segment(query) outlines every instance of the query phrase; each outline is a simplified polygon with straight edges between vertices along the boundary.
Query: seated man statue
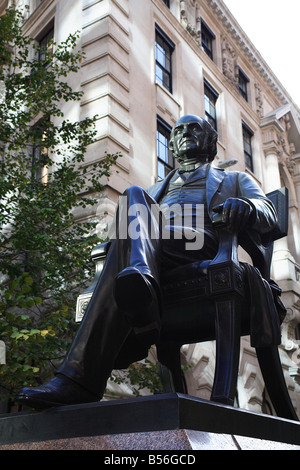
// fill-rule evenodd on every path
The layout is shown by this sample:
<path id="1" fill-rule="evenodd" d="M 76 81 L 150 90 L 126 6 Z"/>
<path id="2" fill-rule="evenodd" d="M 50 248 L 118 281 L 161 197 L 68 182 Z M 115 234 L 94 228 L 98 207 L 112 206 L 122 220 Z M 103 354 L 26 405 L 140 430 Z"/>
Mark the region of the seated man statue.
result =
<path id="1" fill-rule="evenodd" d="M 205 119 L 192 115 L 187 115 L 180 118 L 172 130 L 170 141 L 170 149 L 180 166 L 147 191 L 135 185 L 126 190 L 122 197 L 123 205 L 118 205 L 116 235 L 112 241 L 104 268 L 77 333 L 63 362 L 51 380 L 38 388 L 24 388 L 16 397 L 17 402 L 39 409 L 55 406 L 99 401 L 102 397 L 109 377 L 113 369 L 123 368 L 147 356 L 148 348 L 159 340 L 161 319 L 161 304 L 160 281 L 162 274 L 174 267 L 196 261 L 213 259 L 218 250 L 218 236 L 211 220 L 217 211 L 221 213 L 223 220 L 232 231 L 250 230 L 265 234 L 274 227 L 277 219 L 274 207 L 251 177 L 241 172 L 227 172 L 211 165 L 217 152 L 217 133 Z M 142 208 L 143 215 L 138 221 L 139 236 L 120 236 L 120 227 L 129 227 L 136 219 L 131 213 L 131 207 Z M 189 217 L 178 220 L 171 211 L 163 211 L 163 207 L 189 208 Z M 195 249 L 186 249 L 191 239 L 186 228 L 204 241 Z M 194 224 L 199 206 L 203 207 L 202 227 Z M 163 236 L 165 227 L 168 226 L 168 236 Z"/>

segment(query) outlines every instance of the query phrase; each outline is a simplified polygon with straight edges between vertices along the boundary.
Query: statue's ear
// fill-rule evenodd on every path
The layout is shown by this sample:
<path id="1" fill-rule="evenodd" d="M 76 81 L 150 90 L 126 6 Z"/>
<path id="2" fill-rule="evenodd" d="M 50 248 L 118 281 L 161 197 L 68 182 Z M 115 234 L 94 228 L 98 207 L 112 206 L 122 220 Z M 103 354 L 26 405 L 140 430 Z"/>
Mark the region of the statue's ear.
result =
<path id="1" fill-rule="evenodd" d="M 168 145 L 169 150 L 172 152 L 174 151 L 174 141 L 172 137 L 171 138 Z"/>
<path id="2" fill-rule="evenodd" d="M 212 157 L 212 159 L 216 156 L 217 152 L 217 147 L 218 135 L 216 134 L 212 136 L 211 141 L 209 145 L 209 153 Z"/>

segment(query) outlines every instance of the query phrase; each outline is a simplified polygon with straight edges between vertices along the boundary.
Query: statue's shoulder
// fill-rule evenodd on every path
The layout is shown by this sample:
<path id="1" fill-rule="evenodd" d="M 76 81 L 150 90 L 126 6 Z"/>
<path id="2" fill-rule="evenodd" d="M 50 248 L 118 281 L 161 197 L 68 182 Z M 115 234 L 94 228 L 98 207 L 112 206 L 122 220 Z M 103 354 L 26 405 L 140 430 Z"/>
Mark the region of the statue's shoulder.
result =
<path id="1" fill-rule="evenodd" d="M 146 192 L 151 196 L 157 192 L 161 187 L 164 181 L 165 180 L 161 180 L 159 181 L 150 187 L 146 189 Z"/>
<path id="2" fill-rule="evenodd" d="M 245 172 L 241 171 L 225 171 L 226 179 L 227 184 L 231 185 L 235 185 L 239 187 L 241 191 L 246 191 L 244 190 L 251 191 L 249 190 L 256 192 L 256 193 L 260 192 L 260 187 L 258 183 L 253 176 Z"/>
<path id="3" fill-rule="evenodd" d="M 233 170 L 229 171 L 227 171 L 223 169 L 217 169 L 223 171 L 224 176 L 228 178 L 231 178 L 237 180 L 253 180 L 254 178 L 246 172 Z"/>
<path id="4" fill-rule="evenodd" d="M 176 171 L 176 168 L 169 173 L 165 179 L 160 180 L 152 186 L 146 190 L 149 195 L 155 198 L 160 194 L 164 192 L 168 186 L 169 183 L 172 177 Z"/>

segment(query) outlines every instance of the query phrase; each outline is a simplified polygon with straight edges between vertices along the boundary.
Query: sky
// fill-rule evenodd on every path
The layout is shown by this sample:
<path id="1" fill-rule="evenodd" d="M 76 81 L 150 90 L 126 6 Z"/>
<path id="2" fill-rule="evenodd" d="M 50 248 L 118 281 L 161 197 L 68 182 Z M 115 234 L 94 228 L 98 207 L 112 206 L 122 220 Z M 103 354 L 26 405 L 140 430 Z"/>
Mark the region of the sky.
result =
<path id="1" fill-rule="evenodd" d="M 286 90 L 290 95 L 295 103 L 300 107 L 300 36 L 299 29 L 300 7 L 300 0 L 223 0 L 239 24 Z"/>

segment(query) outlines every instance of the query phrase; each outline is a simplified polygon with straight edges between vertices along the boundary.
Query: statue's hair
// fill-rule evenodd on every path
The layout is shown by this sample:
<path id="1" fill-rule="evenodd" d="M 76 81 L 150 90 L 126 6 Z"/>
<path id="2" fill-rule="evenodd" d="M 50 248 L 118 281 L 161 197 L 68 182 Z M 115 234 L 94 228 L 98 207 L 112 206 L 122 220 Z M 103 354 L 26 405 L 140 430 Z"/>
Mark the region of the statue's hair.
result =
<path id="1" fill-rule="evenodd" d="M 200 121 L 205 129 L 206 129 L 209 135 L 209 142 L 207 152 L 209 159 L 209 161 L 213 161 L 217 153 L 217 148 L 218 134 L 217 132 L 206 119 L 191 115 L 187 115 L 179 119 L 176 124 L 173 128 L 171 132 L 169 144 L 169 148 L 174 154 L 174 130 L 177 125 L 181 122 L 194 121 Z"/>

